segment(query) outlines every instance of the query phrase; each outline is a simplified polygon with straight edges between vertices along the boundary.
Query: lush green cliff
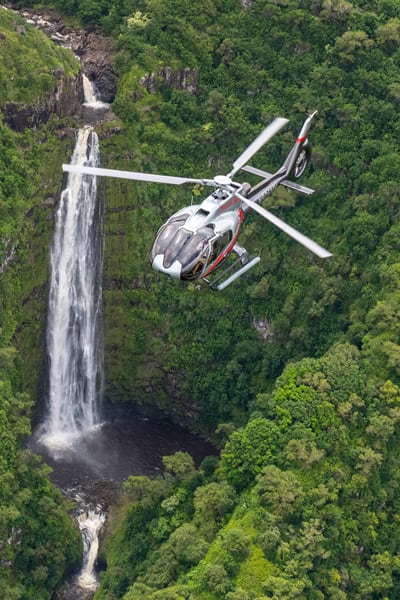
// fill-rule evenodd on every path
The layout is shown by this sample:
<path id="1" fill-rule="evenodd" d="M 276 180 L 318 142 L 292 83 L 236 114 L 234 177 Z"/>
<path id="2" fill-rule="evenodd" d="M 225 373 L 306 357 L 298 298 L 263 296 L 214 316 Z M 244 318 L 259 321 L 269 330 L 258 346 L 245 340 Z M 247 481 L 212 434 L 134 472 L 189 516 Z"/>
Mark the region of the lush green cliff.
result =
<path id="1" fill-rule="evenodd" d="M 373 324 L 376 302 L 392 294 L 397 212 L 397 137 L 398 117 L 396 93 L 398 43 L 395 7 L 386 8 L 383 16 L 348 3 L 296 6 L 253 2 L 246 11 L 237 2 L 203 3 L 194 10 L 189 3 L 158 2 L 147 7 L 135 3 L 125 9 L 127 18 L 119 21 L 115 4 L 101 22 L 119 38 L 121 83 L 113 107 L 122 120 L 119 131 L 102 141 L 103 163 L 111 166 L 197 176 L 228 172 L 233 159 L 276 113 L 290 117 L 293 123 L 254 160 L 259 167 L 277 167 L 289 148 L 307 110 L 319 109 L 319 117 L 310 135 L 315 157 L 306 182 L 318 191 L 307 200 L 279 190 L 269 202 L 283 218 L 332 250 L 335 257 L 328 264 L 318 260 L 256 216 L 246 216 L 241 241 L 250 252 L 262 255 L 258 270 L 220 295 L 171 282 L 149 271 L 148 254 L 156 230 L 173 211 L 196 199 L 197 190 L 177 190 L 155 185 L 107 182 L 105 302 L 106 370 L 109 398 L 114 402 L 155 403 L 190 426 L 210 431 L 221 421 L 243 422 L 256 393 L 269 388 L 287 360 L 322 355 L 335 341 L 346 340 L 359 346 L 373 343 L 367 332 L 378 333 Z M 182 85 L 183 69 L 191 69 L 192 79 Z M 379 377 L 388 363 L 380 350 Z"/>
<path id="2" fill-rule="evenodd" d="M 120 133 L 103 144 L 105 161 L 113 166 L 197 176 L 229 171 L 230 164 L 266 120 L 278 114 L 291 117 L 293 126 L 256 159 L 259 166 L 270 168 L 282 160 L 306 111 L 319 109 L 319 119 L 310 136 L 315 157 L 306 182 L 318 192 L 309 200 L 278 192 L 271 202 L 284 218 L 331 249 L 335 257 L 324 265 L 255 217 L 249 217 L 241 239 L 248 249 L 263 256 L 257 271 L 219 296 L 202 289 L 179 286 L 152 275 L 145 267 L 150 240 L 146 221 L 159 225 L 173 210 L 188 201 L 182 192 L 110 183 L 107 190 L 115 212 L 108 214 L 108 252 L 106 309 L 107 375 L 114 402 L 132 396 L 133 402 L 153 402 L 204 431 L 225 420 L 240 424 L 251 414 L 247 425 L 233 433 L 225 446 L 218 471 L 176 472 L 157 481 L 133 480 L 127 483 L 126 507 L 105 550 L 109 565 L 97 598 L 251 599 L 260 598 L 398 598 L 399 534 L 397 530 L 398 444 L 398 223 L 399 206 L 398 103 L 400 13 L 396 3 L 305 2 L 251 2 L 247 8 L 234 3 L 159 2 L 130 4 L 120 23 L 121 6 L 104 7 L 103 26 L 119 35 L 121 83 L 113 108 L 123 121 Z M 196 89 L 185 89 L 171 83 L 185 67 L 195 71 Z M 267 335 L 261 339 L 253 325 L 254 320 L 263 324 Z M 293 361 L 274 384 L 275 378 L 287 361 Z M 122 231 L 124 259 L 117 253 Z M 226 423 L 219 435 L 233 427 Z"/>
<path id="3" fill-rule="evenodd" d="M 30 598 L 35 600 L 49 597 L 62 578 L 66 567 L 80 558 L 80 534 L 71 524 L 63 497 L 48 481 L 48 468 L 23 447 L 30 430 L 31 399 L 23 390 L 36 388 L 43 355 L 41 351 L 44 318 L 49 238 L 52 226 L 52 214 L 47 199 L 59 189 L 60 179 L 57 172 L 58 183 L 53 178 L 53 161 L 65 153 L 65 142 L 57 139 L 57 125 L 16 133 L 5 124 L 0 113 L 0 482 L 0 596 L 5 599 Z M 44 36 L 39 34 L 11 12 L 0 9 L 0 42 L 1 110 L 12 100 L 39 108 L 60 81 L 52 70 L 61 69 L 71 77 L 77 70 L 71 55 L 54 48 Z M 37 73 L 38 77 L 32 79 L 32 73 Z"/>
<path id="4" fill-rule="evenodd" d="M 126 485 L 126 497 L 104 551 L 108 564 L 97 598 L 181 599 L 334 598 L 368 599 L 399 598 L 398 463 L 400 374 L 398 266 L 399 162 L 400 12 L 397 1 L 235 1 L 179 0 L 79 2 L 60 0 L 57 6 L 89 23 L 96 23 L 115 38 L 119 51 L 115 62 L 121 79 L 113 107 L 118 119 L 99 128 L 103 165 L 199 177 L 228 172 L 232 162 L 272 116 L 289 116 L 291 125 L 257 156 L 256 165 L 271 170 L 284 158 L 307 111 L 318 109 L 320 115 L 310 135 L 315 159 L 304 181 L 318 191 L 311 199 L 277 191 L 270 203 L 283 218 L 333 251 L 333 260 L 323 264 L 255 215 L 247 216 L 240 242 L 263 258 L 256 270 L 221 294 L 170 281 L 150 271 L 147 255 L 157 228 L 175 210 L 195 199 L 200 190 L 176 190 L 155 185 L 106 182 L 105 265 L 104 290 L 107 400 L 119 410 L 135 409 L 139 403 L 154 406 L 191 428 L 214 436 L 224 448 L 218 467 L 210 459 L 196 472 L 185 455 L 166 460 L 167 473 L 158 480 L 130 479 Z M 44 315 L 45 246 L 34 244 L 40 276 L 37 300 L 30 293 L 32 276 L 7 275 L 2 294 L 8 345 L 17 325 Z M 15 156 L 12 172 L 27 169 L 36 152 L 41 170 L 47 160 L 27 134 L 18 139 L 4 127 Z M 26 308 L 20 313 L 11 295 L 24 280 Z M 17 336 L 24 357 L 31 355 L 29 336 Z M 19 261 L 23 275 L 29 268 L 28 259 Z"/>

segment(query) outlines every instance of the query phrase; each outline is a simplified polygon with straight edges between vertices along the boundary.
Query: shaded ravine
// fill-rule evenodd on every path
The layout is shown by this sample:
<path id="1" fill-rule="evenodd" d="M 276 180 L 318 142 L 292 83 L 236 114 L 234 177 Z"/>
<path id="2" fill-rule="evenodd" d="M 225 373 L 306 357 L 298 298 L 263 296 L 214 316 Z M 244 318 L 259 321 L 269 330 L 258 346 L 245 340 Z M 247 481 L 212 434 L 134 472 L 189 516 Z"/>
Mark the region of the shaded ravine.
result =
<path id="1" fill-rule="evenodd" d="M 32 449 L 43 456 L 46 463 L 52 467 L 51 479 L 63 492 L 65 496 L 76 503 L 75 513 L 82 535 L 84 550 L 83 563 L 80 572 L 69 577 L 55 597 L 59 600 L 91 600 L 98 585 L 96 558 L 100 535 L 110 506 L 118 501 L 124 480 L 131 475 L 146 475 L 152 477 L 162 474 L 163 468 L 162 457 L 173 454 L 178 451 L 186 451 L 194 458 L 195 464 L 199 465 L 204 457 L 217 454 L 215 448 L 182 428 L 168 422 L 132 416 L 124 419 L 104 423 L 99 427 L 76 439 L 70 446 L 55 454 L 37 440 L 32 442 Z"/>

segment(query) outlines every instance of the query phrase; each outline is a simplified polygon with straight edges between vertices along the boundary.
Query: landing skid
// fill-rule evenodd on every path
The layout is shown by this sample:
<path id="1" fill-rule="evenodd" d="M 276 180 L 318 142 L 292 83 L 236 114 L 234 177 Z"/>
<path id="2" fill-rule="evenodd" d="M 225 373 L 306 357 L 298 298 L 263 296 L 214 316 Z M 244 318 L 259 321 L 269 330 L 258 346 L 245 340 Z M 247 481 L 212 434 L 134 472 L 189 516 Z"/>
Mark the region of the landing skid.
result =
<path id="1" fill-rule="evenodd" d="M 230 285 L 234 281 L 242 276 L 260 261 L 260 257 L 259 256 L 251 258 L 245 249 L 237 245 L 236 244 L 234 250 L 239 256 L 233 263 L 226 268 L 215 278 L 211 281 L 205 278 L 203 280 L 213 291 L 221 291 Z M 234 272 L 225 279 L 224 278 L 225 276 L 232 272 Z M 243 265 L 239 269 L 235 270 L 239 265 Z"/>

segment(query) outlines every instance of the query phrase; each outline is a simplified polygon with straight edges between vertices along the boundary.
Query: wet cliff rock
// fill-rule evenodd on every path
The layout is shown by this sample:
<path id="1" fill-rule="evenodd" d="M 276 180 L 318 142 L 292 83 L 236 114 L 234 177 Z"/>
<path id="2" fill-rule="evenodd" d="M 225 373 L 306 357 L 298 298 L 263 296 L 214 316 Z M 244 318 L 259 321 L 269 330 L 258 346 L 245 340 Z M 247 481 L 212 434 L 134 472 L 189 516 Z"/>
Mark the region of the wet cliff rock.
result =
<path id="1" fill-rule="evenodd" d="M 187 91 L 193 94 L 196 94 L 198 90 L 197 86 L 198 82 L 198 69 L 183 68 L 178 70 L 174 70 L 170 67 L 165 67 L 156 73 L 149 73 L 140 79 L 140 85 L 145 88 L 151 93 L 157 92 L 160 86 Z M 133 95 L 133 100 L 137 99 Z"/>
<path id="2" fill-rule="evenodd" d="M 65 24 L 58 15 L 50 11 L 39 14 L 30 9 L 24 9 L 19 12 L 27 21 L 43 31 L 55 43 L 71 49 L 81 61 L 82 71 L 90 80 L 95 82 L 97 88 L 100 93 L 101 100 L 109 103 L 113 101 L 116 93 L 118 78 L 113 66 L 116 51 L 112 40 L 104 36 L 98 28 L 73 28 Z"/>
<path id="3" fill-rule="evenodd" d="M 71 49 L 80 61 L 82 73 L 95 83 L 99 97 L 103 101 L 109 103 L 114 99 L 116 92 L 118 79 L 113 66 L 115 50 L 112 40 L 104 36 L 96 29 L 81 28 L 75 29 L 65 24 L 57 14 L 49 10 L 39 13 L 31 9 L 14 10 L 26 21 L 27 25 L 32 25 L 46 34 L 55 44 Z M 79 118 L 82 114 L 83 93 L 82 78 L 81 74 L 75 77 L 67 77 L 62 69 L 56 69 L 53 73 L 55 80 L 55 86 L 53 90 L 45 100 L 34 104 L 27 104 L 20 102 L 10 101 L 0 108 L 6 123 L 14 130 L 21 131 L 28 127 L 35 128 L 41 124 L 47 122 L 52 114 L 62 117 L 74 116 Z"/>
<path id="4" fill-rule="evenodd" d="M 115 51 L 113 41 L 101 35 L 97 32 L 86 33 L 80 37 L 79 44 L 76 48 L 76 52 L 81 58 L 82 69 L 89 79 L 94 82 L 100 94 L 100 97 L 103 102 L 111 103 L 116 94 L 118 79 L 112 64 Z"/>
<path id="5" fill-rule="evenodd" d="M 57 81 L 54 90 L 45 101 L 31 105 L 20 102 L 12 101 L 6 103 L 2 110 L 4 120 L 14 131 L 22 131 L 26 128 L 35 128 L 49 120 L 51 115 L 55 114 L 61 117 L 74 116 L 81 116 L 83 97 L 82 79 L 81 75 L 74 77 L 65 77 L 63 69 L 57 69 L 54 73 Z"/>

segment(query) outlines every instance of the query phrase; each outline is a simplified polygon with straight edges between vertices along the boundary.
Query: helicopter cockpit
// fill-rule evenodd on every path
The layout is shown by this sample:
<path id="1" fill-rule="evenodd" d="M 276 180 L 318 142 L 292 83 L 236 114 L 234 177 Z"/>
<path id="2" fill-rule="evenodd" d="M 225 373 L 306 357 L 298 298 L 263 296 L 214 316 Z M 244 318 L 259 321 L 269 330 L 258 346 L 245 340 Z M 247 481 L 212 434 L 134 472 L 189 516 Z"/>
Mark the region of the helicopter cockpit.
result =
<path id="1" fill-rule="evenodd" d="M 151 259 L 153 266 L 175 277 L 188 280 L 197 278 L 200 273 L 203 269 L 204 265 L 208 264 L 211 254 L 211 248 L 210 240 L 216 235 L 212 226 L 205 226 L 200 228 L 195 232 L 188 231 L 183 226 L 189 215 L 180 215 L 176 220 L 171 220 L 162 227 L 154 243 L 151 253 Z"/>
<path id="2" fill-rule="evenodd" d="M 162 227 L 154 243 L 150 256 L 153 267 L 174 277 L 188 281 L 196 279 L 205 271 L 206 267 L 216 259 L 223 248 L 229 241 L 226 237 L 226 233 L 222 236 L 216 234 L 212 223 L 199 228 L 194 232 L 183 228 L 188 215 L 180 215 L 177 219 L 171 220 Z"/>

